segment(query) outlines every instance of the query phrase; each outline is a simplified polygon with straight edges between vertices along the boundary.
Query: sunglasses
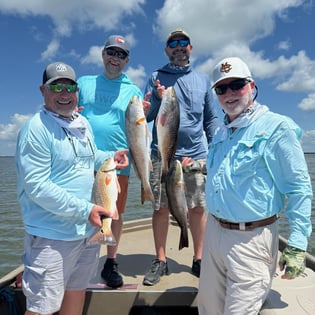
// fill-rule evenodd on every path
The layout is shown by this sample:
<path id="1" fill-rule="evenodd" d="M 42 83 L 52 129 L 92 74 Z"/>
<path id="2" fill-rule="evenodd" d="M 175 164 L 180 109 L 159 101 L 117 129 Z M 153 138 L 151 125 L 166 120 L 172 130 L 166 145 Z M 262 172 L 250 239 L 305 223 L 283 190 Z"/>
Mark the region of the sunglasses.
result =
<path id="1" fill-rule="evenodd" d="M 172 40 L 167 43 L 167 46 L 171 48 L 176 48 L 179 43 L 180 47 L 187 47 L 190 43 L 189 39 L 180 39 L 178 40 Z"/>
<path id="2" fill-rule="evenodd" d="M 55 93 L 61 93 L 63 91 L 64 87 L 68 93 L 73 93 L 77 91 L 78 84 L 67 84 L 59 83 L 55 83 L 53 84 L 48 84 L 49 90 Z"/>
<path id="3" fill-rule="evenodd" d="M 222 84 L 215 87 L 214 89 L 217 95 L 224 95 L 229 87 L 232 91 L 236 91 L 242 89 L 246 84 L 250 82 L 250 80 L 246 79 L 238 79 L 233 81 L 228 84 Z"/>
<path id="4" fill-rule="evenodd" d="M 107 55 L 112 56 L 116 56 L 120 59 L 124 60 L 129 55 L 126 52 L 122 51 L 116 51 L 118 50 L 108 48 L 108 49 L 105 50 L 107 54 Z"/>

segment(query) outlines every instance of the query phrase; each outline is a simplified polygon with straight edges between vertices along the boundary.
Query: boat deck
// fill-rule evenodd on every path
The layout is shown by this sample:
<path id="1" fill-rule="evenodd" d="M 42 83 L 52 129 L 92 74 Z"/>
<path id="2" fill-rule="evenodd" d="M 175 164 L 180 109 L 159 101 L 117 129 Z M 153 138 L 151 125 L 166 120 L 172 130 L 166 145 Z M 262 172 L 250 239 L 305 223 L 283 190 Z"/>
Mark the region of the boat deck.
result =
<path id="1" fill-rule="evenodd" d="M 133 222 L 126 222 L 124 225 L 124 231 L 121 238 L 117 260 L 119 264 L 119 269 L 124 279 L 124 287 L 117 289 L 113 289 L 107 288 L 102 279 L 100 273 L 106 258 L 106 252 L 104 247 L 101 248 L 101 255 L 98 274 L 91 282 L 90 290 L 94 291 L 93 294 L 87 294 L 87 299 L 92 298 L 97 298 L 98 292 L 103 295 L 103 290 L 107 290 L 107 297 L 108 301 L 118 300 L 124 301 L 124 306 L 117 302 L 117 310 L 107 314 L 143 314 L 145 307 L 154 306 L 156 308 L 163 308 L 168 307 L 168 311 L 173 308 L 172 314 L 176 314 L 176 310 L 183 311 L 186 307 L 190 307 L 190 314 L 198 314 L 196 297 L 198 289 L 198 278 L 190 273 L 193 257 L 192 242 L 191 237 L 189 248 L 185 248 L 180 251 L 178 249 L 180 230 L 178 226 L 170 223 L 166 251 L 167 251 L 169 274 L 162 277 L 160 282 L 153 286 L 144 286 L 142 283 L 145 272 L 149 269 L 151 262 L 155 257 L 154 243 L 151 225 L 151 219 L 144 219 Z M 101 313 L 90 313 L 87 309 L 86 315 L 93 315 Z M 100 308 L 104 309 L 103 302 Z M 89 303 L 87 301 L 86 309 Z"/>

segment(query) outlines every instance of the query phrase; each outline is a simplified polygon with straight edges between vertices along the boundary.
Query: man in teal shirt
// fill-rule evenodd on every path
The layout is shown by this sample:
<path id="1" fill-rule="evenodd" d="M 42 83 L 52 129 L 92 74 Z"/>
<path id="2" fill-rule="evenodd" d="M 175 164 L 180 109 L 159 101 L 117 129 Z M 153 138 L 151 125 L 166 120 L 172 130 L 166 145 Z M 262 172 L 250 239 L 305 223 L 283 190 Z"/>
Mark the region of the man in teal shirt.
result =
<path id="1" fill-rule="evenodd" d="M 123 71 L 129 60 L 130 47 L 125 38 L 119 35 L 113 35 L 108 38 L 102 51 L 102 56 L 104 67 L 104 72 L 100 74 L 83 76 L 78 79 L 79 91 L 79 102 L 78 106 L 83 106 L 82 115 L 87 118 L 92 127 L 97 148 L 103 150 L 115 151 L 119 148 L 127 148 L 128 144 L 126 136 L 125 125 L 125 113 L 131 97 L 135 95 L 143 99 L 142 91 L 137 87 Z M 118 196 L 117 207 L 119 214 L 119 220 L 112 220 L 112 230 L 117 243 L 115 246 L 107 246 L 107 258 L 101 275 L 109 287 L 117 288 L 123 285 L 123 279 L 121 275 L 118 271 L 118 264 L 116 261 L 116 257 L 123 224 L 122 217 L 126 205 L 128 188 L 128 181 L 130 173 L 130 166 L 121 171 L 117 170 L 118 179 L 121 191 Z"/>

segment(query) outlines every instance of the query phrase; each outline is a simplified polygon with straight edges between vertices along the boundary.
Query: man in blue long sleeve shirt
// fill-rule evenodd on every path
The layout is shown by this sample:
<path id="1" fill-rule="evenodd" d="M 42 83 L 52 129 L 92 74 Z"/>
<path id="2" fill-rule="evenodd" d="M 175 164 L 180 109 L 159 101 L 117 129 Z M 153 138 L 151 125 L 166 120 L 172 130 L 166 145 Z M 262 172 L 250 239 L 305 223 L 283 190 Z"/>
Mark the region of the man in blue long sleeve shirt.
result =
<path id="1" fill-rule="evenodd" d="M 207 163 L 206 201 L 209 212 L 204 239 L 204 244 L 198 298 L 199 315 L 224 314 L 243 314 L 254 315 L 258 314 L 270 290 L 277 263 L 278 243 L 278 215 L 283 208 L 289 221 L 291 232 L 288 241 L 288 246 L 283 252 L 279 261 L 280 271 L 285 270 L 282 279 L 291 279 L 298 276 L 304 271 L 307 240 L 311 233 L 311 211 L 312 189 L 304 154 L 299 141 L 301 134 L 300 128 L 288 117 L 271 112 L 267 106 L 259 104 L 253 96 L 256 86 L 247 65 L 238 57 L 224 58 L 215 67 L 213 73 L 214 89 L 225 114 L 224 123 L 216 132 L 209 148 Z"/>
<path id="2" fill-rule="evenodd" d="M 214 131 L 217 125 L 217 118 L 212 101 L 212 93 L 210 87 L 210 82 L 206 75 L 199 73 L 192 69 L 189 60 L 192 49 L 189 35 L 181 29 L 175 29 L 167 38 L 165 50 L 170 62 L 153 73 L 146 87 L 146 95 L 149 91 L 151 107 L 147 114 L 148 122 L 155 120 L 160 107 L 164 89 L 173 85 L 180 108 L 180 120 L 177 138 L 177 144 L 174 158 L 181 161 L 185 167 L 184 179 L 186 186 L 186 197 L 188 208 L 188 214 L 190 230 L 192 235 L 194 250 L 192 273 L 199 277 L 203 237 L 206 218 L 204 209 L 205 205 L 204 187 L 205 181 L 205 160 L 207 149 L 207 143 L 211 142 Z M 153 231 L 155 243 L 156 257 L 152 262 L 151 268 L 146 274 L 143 281 L 144 285 L 153 285 L 160 281 L 160 277 L 168 272 L 165 249 L 168 229 L 169 217 L 168 201 L 165 192 L 165 185 L 160 183 L 160 175 L 161 162 L 158 150 L 157 130 L 154 124 L 152 133 L 151 156 L 153 164 L 153 172 L 150 180 L 155 198 L 153 214 Z"/>

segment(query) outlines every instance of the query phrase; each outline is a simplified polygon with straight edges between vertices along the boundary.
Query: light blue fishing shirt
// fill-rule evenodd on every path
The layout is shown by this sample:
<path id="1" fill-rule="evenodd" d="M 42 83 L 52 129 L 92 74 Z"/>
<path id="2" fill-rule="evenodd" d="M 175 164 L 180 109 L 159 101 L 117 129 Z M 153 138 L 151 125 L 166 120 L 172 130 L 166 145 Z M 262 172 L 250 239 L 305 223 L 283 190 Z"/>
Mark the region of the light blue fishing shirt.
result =
<path id="1" fill-rule="evenodd" d="M 92 127 L 95 138 L 95 142 L 98 148 L 105 151 L 115 151 L 128 148 L 129 147 L 126 135 L 125 120 L 125 113 L 132 96 L 136 95 L 142 100 L 143 96 L 141 91 L 130 79 L 126 74 L 122 74 L 118 79 L 109 80 L 104 74 L 96 75 L 82 76 L 77 81 L 80 89 L 78 106 L 83 106 L 84 110 L 80 113 L 87 118 Z M 130 165 L 124 169 L 116 171 L 119 174 L 130 175 Z"/>
<path id="2" fill-rule="evenodd" d="M 153 73 L 146 86 L 145 93 L 151 90 L 151 98 L 150 96 L 151 107 L 147 117 L 148 122 L 155 120 L 161 104 L 161 99 L 158 97 L 155 86 L 155 81 L 160 79 L 160 84 L 166 87 L 173 86 L 179 103 L 180 111 L 180 120 L 175 157 L 177 159 L 181 159 L 181 157 L 190 157 L 196 160 L 206 158 L 207 152 L 207 143 L 210 143 L 215 130 L 218 125 L 218 120 L 215 108 L 213 105 L 213 95 L 209 85 L 211 85 L 209 79 L 206 75 L 193 70 L 191 66 L 183 67 L 178 67 L 167 64 Z M 157 131 L 154 123 L 152 130 L 152 136 L 151 151 L 153 155 L 158 156 L 158 152 Z"/>
<path id="3" fill-rule="evenodd" d="M 231 222 L 246 222 L 255 221 L 270 217 L 285 209 L 290 228 L 289 245 L 305 250 L 307 246 L 307 238 L 311 235 L 312 227 L 310 218 L 311 212 L 312 188 L 307 166 L 299 140 L 300 129 L 292 120 L 287 117 L 268 111 L 246 127 L 237 129 L 232 133 L 231 129 L 224 127 L 218 129 L 212 141 L 207 158 L 206 203 L 211 214 Z"/>
<path id="4" fill-rule="evenodd" d="M 105 152 L 98 150 L 95 145 L 91 129 L 88 123 L 87 135 L 88 141 L 84 142 L 64 131 L 57 122 L 44 111 L 40 111 L 31 118 L 21 129 L 18 136 L 16 153 L 17 181 L 18 199 L 20 203 L 25 229 L 29 234 L 52 239 L 69 241 L 81 239 L 91 236 L 96 229 L 87 221 L 93 205 L 90 201 L 94 179 L 94 170 L 98 169 L 104 160 L 111 156 L 114 156 L 114 152 Z"/>

